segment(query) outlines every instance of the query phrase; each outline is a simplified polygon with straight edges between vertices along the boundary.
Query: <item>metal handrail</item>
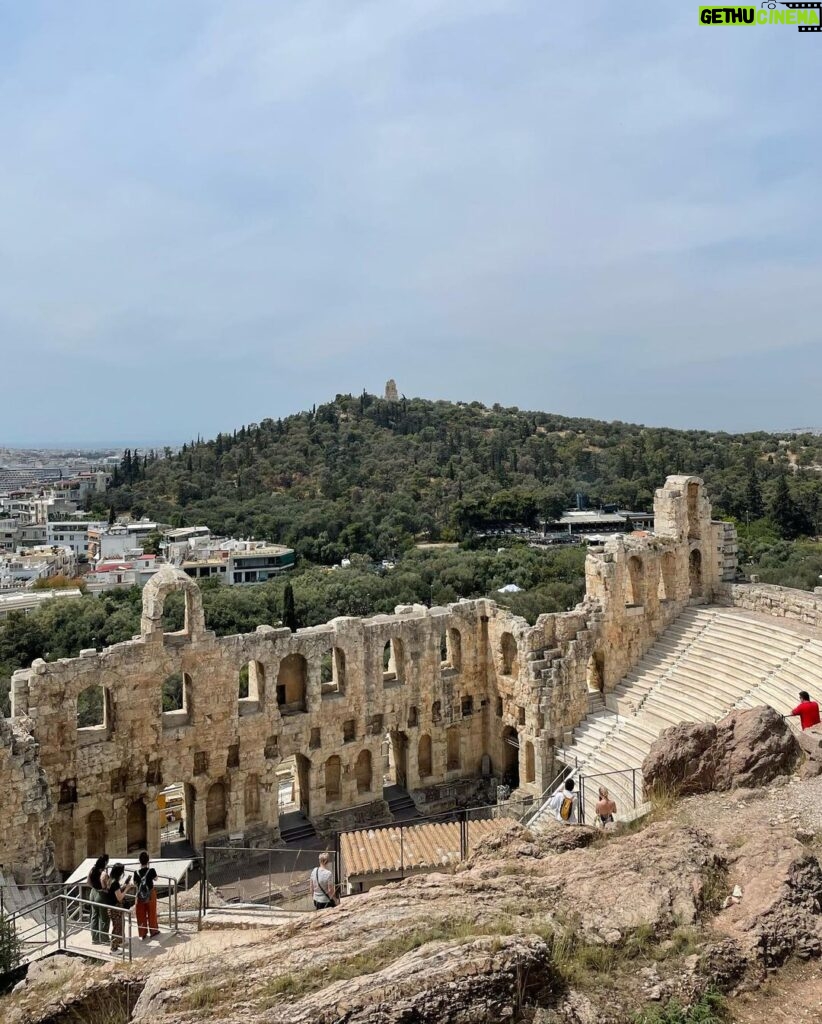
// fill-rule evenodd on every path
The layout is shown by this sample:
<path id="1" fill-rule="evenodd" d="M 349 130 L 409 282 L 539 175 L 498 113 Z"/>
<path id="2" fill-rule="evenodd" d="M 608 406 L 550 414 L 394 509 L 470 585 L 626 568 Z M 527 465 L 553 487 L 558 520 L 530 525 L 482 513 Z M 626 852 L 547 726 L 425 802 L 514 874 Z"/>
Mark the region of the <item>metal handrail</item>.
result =
<path id="1" fill-rule="evenodd" d="M 573 767 L 567 765 L 562 768 L 549 785 L 531 807 L 524 811 L 519 820 L 524 824 L 539 812 L 555 790 L 559 783 L 579 772 L 579 768 L 578 763 Z"/>

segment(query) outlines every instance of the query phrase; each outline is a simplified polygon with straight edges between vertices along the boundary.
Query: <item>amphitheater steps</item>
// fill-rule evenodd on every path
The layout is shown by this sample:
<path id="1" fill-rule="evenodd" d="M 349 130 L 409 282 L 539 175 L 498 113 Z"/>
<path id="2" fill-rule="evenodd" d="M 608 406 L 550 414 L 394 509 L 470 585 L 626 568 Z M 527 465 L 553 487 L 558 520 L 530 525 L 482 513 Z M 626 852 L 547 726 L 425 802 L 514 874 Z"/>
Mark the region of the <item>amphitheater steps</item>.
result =
<path id="1" fill-rule="evenodd" d="M 685 721 L 717 721 L 734 709 L 768 704 L 783 715 L 796 705 L 799 688 L 822 695 L 822 641 L 795 624 L 781 625 L 778 621 L 733 610 L 713 606 L 688 608 L 657 640 L 628 675 L 605 698 L 604 707 L 594 699 L 588 716 L 566 737 L 567 741 L 557 752 L 557 758 L 585 777 L 585 821 L 593 822 L 598 785 L 606 785 L 618 806 L 620 816 L 631 817 L 635 803 L 643 799 L 642 792 L 634 792 L 634 782 L 641 787 L 640 767 L 659 731 Z M 533 819 L 544 817 L 544 806 Z"/>

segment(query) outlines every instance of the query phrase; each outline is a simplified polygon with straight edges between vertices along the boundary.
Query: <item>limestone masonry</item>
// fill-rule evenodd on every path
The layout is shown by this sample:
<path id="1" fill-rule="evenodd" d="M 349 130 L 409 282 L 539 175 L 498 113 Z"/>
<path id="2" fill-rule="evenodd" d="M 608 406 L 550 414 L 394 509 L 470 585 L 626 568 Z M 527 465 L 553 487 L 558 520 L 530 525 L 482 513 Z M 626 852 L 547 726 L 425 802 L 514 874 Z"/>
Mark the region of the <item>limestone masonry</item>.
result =
<path id="1" fill-rule="evenodd" d="M 616 536 L 586 558 L 586 599 L 569 613 L 541 615 L 534 627 L 488 600 L 463 600 L 446 608 L 398 607 L 394 615 L 339 619 L 297 632 L 260 625 L 254 633 L 219 638 L 206 629 L 198 587 L 185 573 L 166 565 L 144 588 L 141 634 L 132 641 L 51 663 L 38 660 L 12 677 L 12 719 L 0 721 L 0 792 L 2 796 L 1 868 L 21 881 L 41 880 L 105 849 L 117 855 L 141 847 L 160 853 L 160 824 L 155 801 L 165 785 L 183 785 L 188 834 L 195 847 L 241 837 L 245 843 L 271 843 L 279 838 L 277 766 L 295 755 L 300 807 L 319 829 L 388 817 L 383 795 L 383 742 L 388 735 L 395 776 L 421 807 L 445 806 L 472 780 L 495 775 L 538 798 L 555 774 L 554 752 L 565 734 L 586 715 L 590 690 L 610 691 L 687 604 L 741 599 L 729 585 L 737 572 L 734 528 L 713 520 L 701 479 L 675 475 L 656 493 L 654 534 Z M 78 728 L 77 697 L 90 687 L 101 689 L 102 724 Z M 163 605 L 169 592 L 184 592 L 186 625 L 178 634 L 163 632 Z M 163 711 L 163 686 L 175 679 L 182 697 L 176 710 Z M 759 610 L 777 600 L 772 588 L 751 588 L 750 600 Z M 248 679 L 247 696 L 240 696 L 240 675 Z"/>

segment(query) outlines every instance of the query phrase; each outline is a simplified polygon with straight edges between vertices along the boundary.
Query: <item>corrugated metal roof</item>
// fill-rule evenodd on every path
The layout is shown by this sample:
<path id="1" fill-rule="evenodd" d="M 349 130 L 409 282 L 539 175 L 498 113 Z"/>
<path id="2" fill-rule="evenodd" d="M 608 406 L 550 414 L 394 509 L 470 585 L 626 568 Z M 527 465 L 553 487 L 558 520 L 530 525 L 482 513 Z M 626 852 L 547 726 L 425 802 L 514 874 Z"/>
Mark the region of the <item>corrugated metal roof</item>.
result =
<path id="1" fill-rule="evenodd" d="M 412 826 L 369 829 L 343 833 L 340 837 L 343 875 L 348 877 L 404 871 L 446 868 L 460 861 L 460 822 L 439 822 Z M 478 820 L 468 822 L 468 838 L 470 846 L 499 826 L 496 820 Z"/>

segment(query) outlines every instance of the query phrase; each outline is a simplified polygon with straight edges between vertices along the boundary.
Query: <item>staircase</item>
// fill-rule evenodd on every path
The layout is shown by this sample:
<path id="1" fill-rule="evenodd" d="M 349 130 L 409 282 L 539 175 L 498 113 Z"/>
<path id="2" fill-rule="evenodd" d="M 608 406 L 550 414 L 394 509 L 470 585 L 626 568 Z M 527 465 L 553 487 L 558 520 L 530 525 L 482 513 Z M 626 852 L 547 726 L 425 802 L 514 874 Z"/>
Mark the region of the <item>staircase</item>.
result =
<path id="1" fill-rule="evenodd" d="M 296 811 L 280 816 L 280 836 L 282 841 L 288 845 L 301 845 L 316 839 L 317 835 L 315 828 L 307 818 L 303 816 L 301 812 Z"/>
<path id="2" fill-rule="evenodd" d="M 591 711 L 566 738 L 556 757 L 585 778 L 585 821 L 593 824 L 598 787 L 603 784 L 617 802 L 619 818 L 630 817 L 637 802 L 642 800 L 640 768 L 654 740 L 664 728 L 688 721 L 717 721 L 735 708 L 751 708 L 765 703 L 784 715 L 796 705 L 800 688 L 822 695 L 822 641 L 798 624 L 783 625 L 772 619 L 730 609 L 709 606 L 688 608 L 665 630 L 632 671 L 605 698 L 603 707 L 600 694 L 589 697 Z M 550 813 L 544 803 L 530 821 L 536 826 Z"/>
<path id="3" fill-rule="evenodd" d="M 398 785 L 390 785 L 384 787 L 383 795 L 388 805 L 391 814 L 394 821 L 400 822 L 412 820 L 421 817 L 416 806 L 406 790 Z"/>

